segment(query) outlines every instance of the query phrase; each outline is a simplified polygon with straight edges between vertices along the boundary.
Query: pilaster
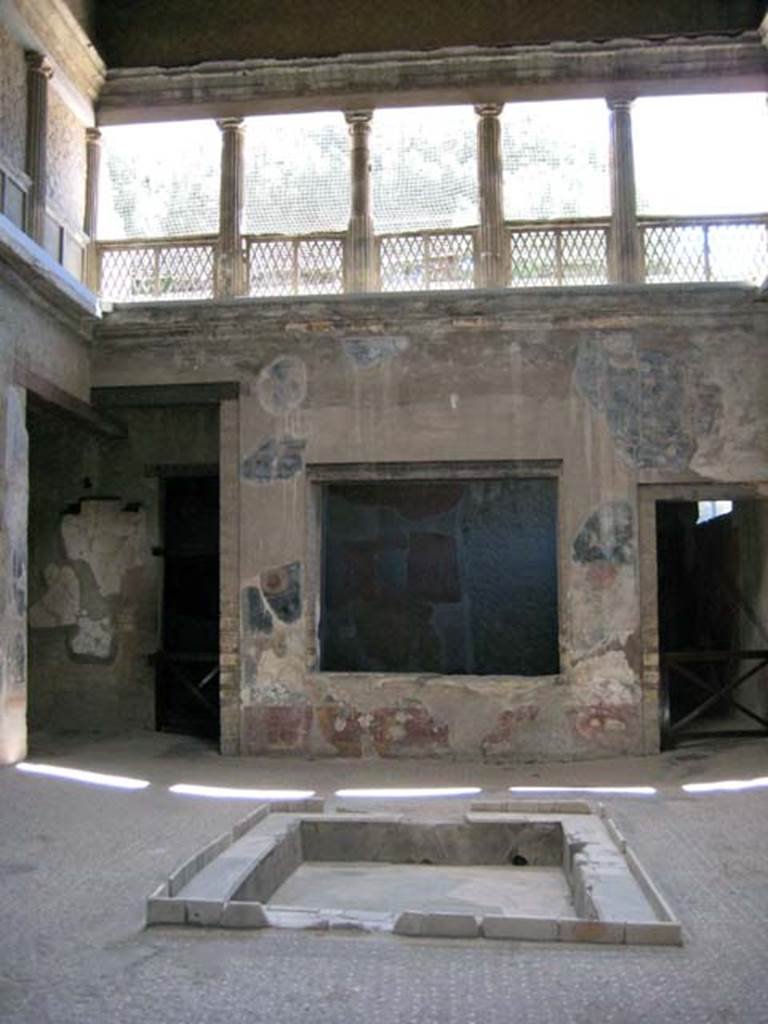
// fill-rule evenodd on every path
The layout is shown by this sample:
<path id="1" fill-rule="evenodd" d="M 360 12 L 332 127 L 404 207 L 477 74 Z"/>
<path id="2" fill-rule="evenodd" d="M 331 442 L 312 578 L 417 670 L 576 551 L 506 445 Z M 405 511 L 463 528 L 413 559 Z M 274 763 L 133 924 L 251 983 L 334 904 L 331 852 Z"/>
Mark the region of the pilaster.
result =
<path id="1" fill-rule="evenodd" d="M 86 132 L 86 162 L 85 207 L 83 229 L 87 239 L 87 246 L 85 254 L 85 265 L 84 282 L 93 292 L 98 292 L 100 285 L 99 277 L 98 254 L 96 242 L 97 229 L 98 195 L 101 154 L 101 133 L 97 128 L 87 127 Z"/>
<path id="2" fill-rule="evenodd" d="M 26 54 L 27 72 L 27 105 L 26 172 L 31 180 L 30 189 L 27 198 L 26 221 L 26 232 L 37 242 L 42 245 L 44 241 L 47 187 L 47 132 L 48 110 L 48 83 L 53 73 L 52 66 L 45 55 L 29 50 Z"/>

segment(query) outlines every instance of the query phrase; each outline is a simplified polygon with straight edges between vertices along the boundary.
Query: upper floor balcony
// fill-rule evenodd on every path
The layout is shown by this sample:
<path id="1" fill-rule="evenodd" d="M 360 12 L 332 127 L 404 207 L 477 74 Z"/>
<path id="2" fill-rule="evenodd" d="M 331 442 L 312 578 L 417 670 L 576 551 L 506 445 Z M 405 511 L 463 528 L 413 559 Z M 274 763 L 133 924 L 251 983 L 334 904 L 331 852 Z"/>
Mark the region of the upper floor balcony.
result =
<path id="1" fill-rule="evenodd" d="M 109 303 L 448 290 L 588 286 L 627 283 L 747 282 L 758 285 L 768 277 L 768 203 L 764 170 L 768 162 L 768 119 L 764 94 L 560 101 L 284 115 L 88 129 L 86 225 L 77 233 L 46 208 L 43 238 L 49 253 Z M 26 222 L 27 180 L 0 167 L 0 210 L 21 226 Z"/>

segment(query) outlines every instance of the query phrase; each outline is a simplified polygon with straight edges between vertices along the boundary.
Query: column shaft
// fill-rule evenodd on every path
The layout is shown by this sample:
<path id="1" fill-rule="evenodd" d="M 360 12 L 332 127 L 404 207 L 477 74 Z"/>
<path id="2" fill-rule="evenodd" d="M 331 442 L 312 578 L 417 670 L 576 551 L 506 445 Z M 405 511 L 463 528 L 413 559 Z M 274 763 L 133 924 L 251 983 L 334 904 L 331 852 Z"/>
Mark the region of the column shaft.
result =
<path id="1" fill-rule="evenodd" d="M 244 161 L 243 154 L 244 132 L 242 118 L 226 118 L 217 122 L 222 134 L 219 219 L 219 243 L 216 262 L 216 297 L 231 297 L 244 294 L 246 290 L 246 276 L 242 250 L 242 218 L 244 199 Z"/>
<path id="2" fill-rule="evenodd" d="M 641 242 L 637 221 L 636 196 L 631 117 L 631 99 L 618 97 L 606 99 L 609 109 L 610 147 L 611 221 L 609 244 L 609 277 L 612 283 L 638 283 L 644 280 L 643 258 Z"/>
<path id="3" fill-rule="evenodd" d="M 480 222 L 477 251 L 476 281 L 479 287 L 506 287 L 508 283 L 508 248 L 504 223 L 503 172 L 500 114 L 503 104 L 484 104 L 474 107 L 479 118 L 477 126 L 477 155 Z"/>
<path id="4" fill-rule="evenodd" d="M 86 168 L 85 205 L 83 229 L 87 238 L 85 258 L 84 279 L 86 285 L 93 291 L 98 292 L 100 288 L 98 254 L 96 243 L 98 210 L 98 196 L 101 153 L 101 132 L 96 128 L 88 127 L 86 131 Z"/>
<path id="5" fill-rule="evenodd" d="M 26 209 L 26 232 L 42 246 L 44 240 L 47 187 L 47 137 L 48 105 L 48 82 L 52 74 L 52 68 L 46 56 L 29 50 L 26 54 L 27 70 L 27 121 L 26 144 L 26 171 L 31 180 Z"/>
<path id="6" fill-rule="evenodd" d="M 351 139 L 350 158 L 351 182 L 351 208 L 345 248 L 345 290 L 349 292 L 365 292 L 377 290 L 378 286 L 377 278 L 374 230 L 371 211 L 370 158 L 369 140 L 372 111 L 356 111 L 345 114 Z"/>

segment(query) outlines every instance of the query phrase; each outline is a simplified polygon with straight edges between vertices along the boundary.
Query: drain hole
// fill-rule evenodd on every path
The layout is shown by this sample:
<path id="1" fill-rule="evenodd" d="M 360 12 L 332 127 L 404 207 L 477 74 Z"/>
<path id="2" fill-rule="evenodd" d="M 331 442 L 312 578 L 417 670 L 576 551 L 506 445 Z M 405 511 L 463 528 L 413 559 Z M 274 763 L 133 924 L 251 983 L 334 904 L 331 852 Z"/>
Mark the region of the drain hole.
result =
<path id="1" fill-rule="evenodd" d="M 519 854 L 514 851 L 510 851 L 508 858 L 509 863 L 516 866 L 525 866 L 529 864 L 527 858 Z"/>
<path id="2" fill-rule="evenodd" d="M 425 858 L 420 861 L 420 864 L 425 865 L 432 865 L 433 862 L 429 859 Z"/>

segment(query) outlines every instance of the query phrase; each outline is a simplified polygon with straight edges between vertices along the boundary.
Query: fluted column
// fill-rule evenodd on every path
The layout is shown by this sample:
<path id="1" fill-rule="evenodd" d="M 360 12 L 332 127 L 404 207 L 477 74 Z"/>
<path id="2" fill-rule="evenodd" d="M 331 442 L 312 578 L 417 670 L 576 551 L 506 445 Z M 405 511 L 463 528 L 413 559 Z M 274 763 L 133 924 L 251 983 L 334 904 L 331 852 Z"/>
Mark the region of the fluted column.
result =
<path id="1" fill-rule="evenodd" d="M 638 283 L 644 280 L 643 254 L 637 220 L 636 194 L 632 134 L 631 111 L 632 99 L 627 97 L 608 97 L 610 140 L 611 221 L 609 241 L 609 277 L 612 283 Z"/>
<path id="2" fill-rule="evenodd" d="M 372 111 L 345 112 L 351 140 L 350 154 L 351 188 L 351 208 L 345 248 L 345 291 L 350 292 L 370 292 L 378 289 L 373 221 L 371 207 L 370 168 L 370 154 L 369 141 Z"/>
<path id="3" fill-rule="evenodd" d="M 216 121 L 222 134 L 219 218 L 219 243 L 216 260 L 216 296 L 224 298 L 242 295 L 246 290 L 246 277 L 242 249 L 242 219 L 244 196 L 244 164 L 243 153 L 244 131 L 242 118 L 226 118 Z"/>
<path id="4" fill-rule="evenodd" d="M 478 286 L 487 288 L 504 287 L 508 284 L 508 258 L 506 236 L 504 224 L 503 170 L 500 115 L 504 104 L 482 104 L 474 107 L 478 116 L 477 133 L 477 156 L 480 222 L 478 242 L 476 280 Z"/>
<path id="5" fill-rule="evenodd" d="M 97 292 L 100 285 L 99 278 L 98 255 L 96 243 L 98 208 L 98 195 L 101 153 L 101 133 L 97 127 L 87 127 L 86 132 L 86 166 L 85 205 L 83 226 L 84 234 L 88 237 L 85 258 L 85 268 L 84 277 L 85 283 L 92 291 Z"/>
<path id="6" fill-rule="evenodd" d="M 31 181 L 26 208 L 26 232 L 42 246 L 44 240 L 47 187 L 47 133 L 48 111 L 48 82 L 53 72 L 51 64 L 46 56 L 29 50 L 25 55 L 27 66 L 27 121 L 26 144 L 26 172 Z"/>

